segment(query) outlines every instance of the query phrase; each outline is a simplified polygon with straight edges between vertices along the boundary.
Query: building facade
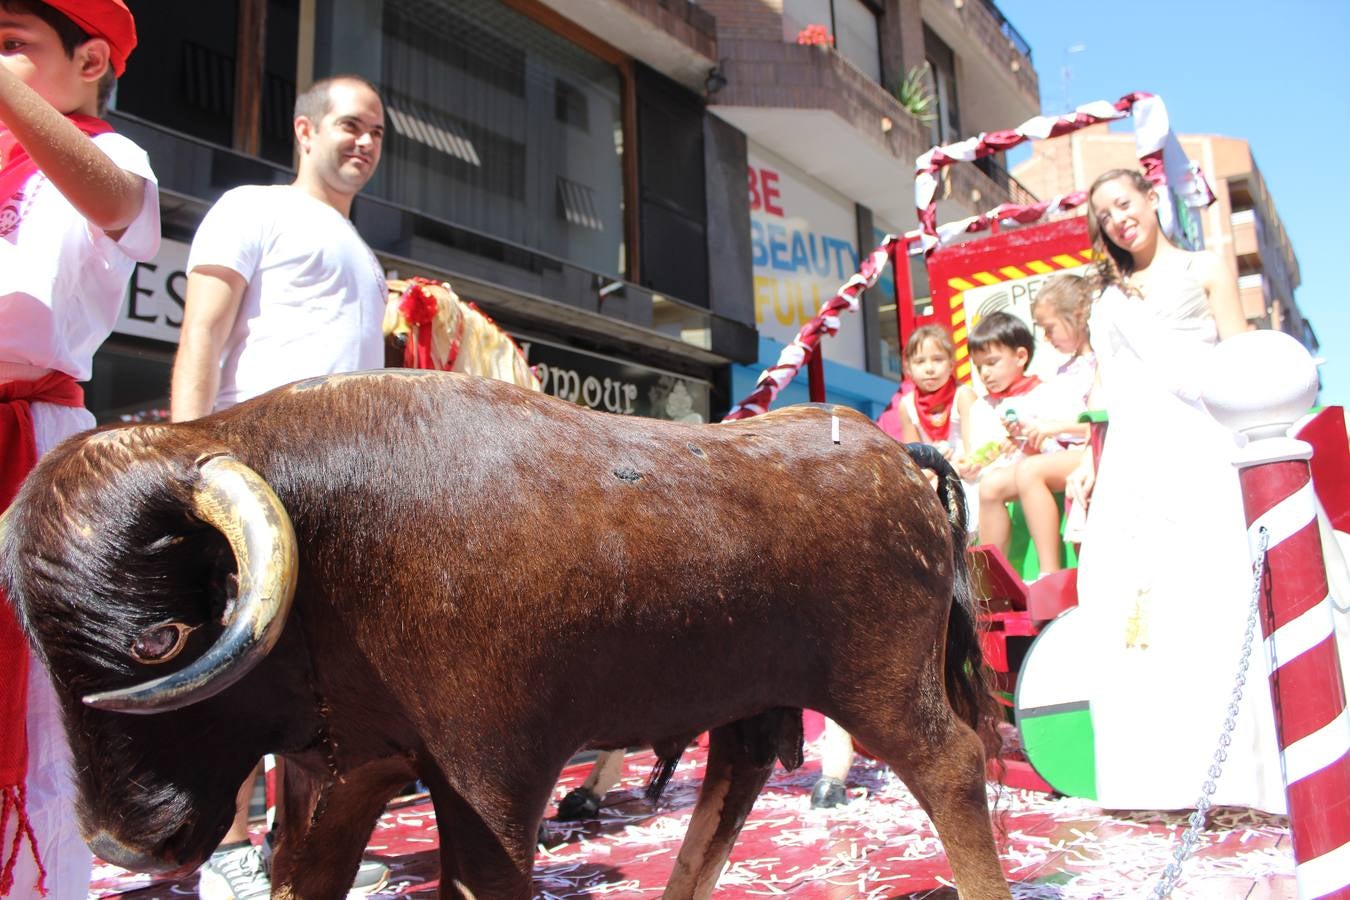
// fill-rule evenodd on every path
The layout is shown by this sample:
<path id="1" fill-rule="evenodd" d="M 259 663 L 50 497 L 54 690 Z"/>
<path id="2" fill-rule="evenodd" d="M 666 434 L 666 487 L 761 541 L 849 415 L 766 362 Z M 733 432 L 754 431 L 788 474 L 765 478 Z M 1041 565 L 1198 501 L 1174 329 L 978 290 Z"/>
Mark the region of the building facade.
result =
<path id="1" fill-rule="evenodd" d="M 931 55 L 941 66 L 942 122 L 969 131 L 1019 121 L 1035 107 L 1036 85 L 1028 51 L 988 0 L 824 0 L 816 4 L 787 0 L 323 0 L 218 0 L 208 5 L 129 0 L 140 27 L 140 46 L 113 99 L 109 120 L 147 149 L 160 179 L 164 248 L 156 261 L 137 267 L 116 332 L 96 357 L 88 401 L 101 422 L 166 416 L 169 372 L 181 322 L 187 249 L 202 215 L 224 191 L 241 184 L 292 180 L 291 112 L 296 93 L 328 74 L 355 73 L 378 85 L 386 102 L 387 134 L 381 167 L 353 207 L 353 222 L 391 276 L 420 275 L 447 281 L 510 331 L 549 376 L 544 389 L 599 410 L 691 420 L 717 420 L 759 370 L 781 333 L 762 323 L 796 322 L 843 281 L 883 232 L 912 226 L 912 162 L 942 131 L 907 114 L 886 86 Z M 894 387 L 894 323 L 887 330 L 884 293 L 873 292 L 866 315 L 839 336 L 834 384 L 850 389 L 841 398 L 866 410 Z M 956 215 L 1000 201 L 1009 191 L 1007 174 L 992 167 L 954 175 L 943 198 Z M 838 49 L 797 46 L 794 23 L 829 15 Z M 785 281 L 773 297 L 763 278 Z"/>
<path id="2" fill-rule="evenodd" d="M 1217 201 L 1199 215 L 1206 247 L 1224 257 L 1237 279 L 1243 311 L 1252 327 L 1281 329 L 1315 351 L 1318 342 L 1311 323 L 1301 313 L 1294 296 L 1301 279 L 1296 254 L 1247 141 L 1237 138 L 1207 135 L 1179 135 L 1179 139 L 1187 156 L 1199 165 L 1210 182 Z M 1087 188 L 1100 173 L 1115 168 L 1138 169 L 1133 135 L 1112 132 L 1103 124 L 1034 145 L 1031 157 L 1013 168 L 1017 178 L 1041 196 L 1049 197 Z"/>
<path id="3" fill-rule="evenodd" d="M 913 200 L 914 159 L 932 146 L 986 130 L 1011 127 L 1038 112 L 1038 83 L 1028 46 L 990 0 L 700 0 L 717 21 L 719 78 L 710 84 L 709 112 L 744 136 L 748 171 L 754 321 L 759 331 L 760 357 L 755 366 L 733 366 L 733 394 L 746 396 L 763 367 L 775 363 L 781 349 L 887 233 L 901 233 L 917 226 Z M 854 406 L 875 417 L 889 400 L 901 375 L 893 282 L 888 273 L 865 298 L 861 317 L 846 317 L 838 335 L 824 342 L 828 399 Z M 1031 200 L 995 157 L 979 165 L 949 168 L 939 199 L 939 220 L 963 218 L 1007 200 Z M 910 113 L 897 97 L 895 87 L 916 70 L 934 100 L 929 122 Z M 798 36 L 814 25 L 833 37 L 833 46 L 801 45 Z M 915 297 L 927 295 L 925 270 L 917 260 L 910 266 Z M 781 395 L 786 402 L 806 399 L 804 378 Z"/>

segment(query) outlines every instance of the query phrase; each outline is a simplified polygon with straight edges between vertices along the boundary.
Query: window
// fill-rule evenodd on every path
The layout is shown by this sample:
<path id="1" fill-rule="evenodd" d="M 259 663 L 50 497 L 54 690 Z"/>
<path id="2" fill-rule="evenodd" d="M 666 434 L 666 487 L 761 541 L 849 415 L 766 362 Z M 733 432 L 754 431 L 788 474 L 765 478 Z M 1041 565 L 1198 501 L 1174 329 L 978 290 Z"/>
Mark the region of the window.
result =
<path id="1" fill-rule="evenodd" d="M 382 162 L 366 192 L 393 203 L 609 275 L 624 274 L 621 71 L 499 0 L 319 0 L 316 20 L 315 77 L 352 70 L 378 83 L 385 100 L 388 131 Z"/>
<path id="2" fill-rule="evenodd" d="M 785 41 L 795 43 L 800 32 L 809 25 L 823 25 L 835 37 L 835 46 L 839 53 L 870 78 L 881 82 L 880 50 L 878 33 L 877 8 L 868 0 L 783 0 L 783 35 Z"/>
<path id="3" fill-rule="evenodd" d="M 175 131 L 226 147 L 234 144 L 239 6 L 237 0 L 203 4 L 172 3 L 155 6 L 153 14 L 141 15 L 137 24 L 139 42 L 137 54 L 118 84 L 112 107 Z M 289 168 L 293 160 L 292 114 L 294 109 L 300 0 L 266 0 L 265 24 L 264 73 L 261 89 L 259 156 Z"/>
<path id="4" fill-rule="evenodd" d="M 141 15 L 137 23 L 139 47 L 124 75 L 119 81 L 114 104 L 115 109 L 218 145 L 230 147 L 233 136 L 236 74 L 237 2 L 220 2 L 205 4 L 170 3 L 156 5 L 152 14 Z"/>
<path id="5" fill-rule="evenodd" d="M 902 363 L 903 348 L 900 343 L 895 279 L 892 267 L 888 265 L 877 282 L 878 308 L 878 332 L 874 337 L 879 347 L 880 373 L 897 380 L 903 378 Z M 929 293 L 926 261 L 921 254 L 907 256 L 913 315 L 917 317 L 932 315 Z M 874 223 L 873 246 L 879 245 L 887 233 L 901 234 L 902 230 L 886 224 L 878 218 Z"/>
<path id="6" fill-rule="evenodd" d="M 861 71 L 874 81 L 881 82 L 880 53 L 876 12 L 862 0 L 834 0 L 834 32 L 837 50 Z"/>
<path id="7" fill-rule="evenodd" d="M 955 55 L 948 45 L 925 24 L 923 31 L 926 59 L 930 68 L 933 85 L 933 92 L 937 102 L 936 115 L 931 127 L 934 144 L 945 144 L 962 138 L 959 113 Z"/>

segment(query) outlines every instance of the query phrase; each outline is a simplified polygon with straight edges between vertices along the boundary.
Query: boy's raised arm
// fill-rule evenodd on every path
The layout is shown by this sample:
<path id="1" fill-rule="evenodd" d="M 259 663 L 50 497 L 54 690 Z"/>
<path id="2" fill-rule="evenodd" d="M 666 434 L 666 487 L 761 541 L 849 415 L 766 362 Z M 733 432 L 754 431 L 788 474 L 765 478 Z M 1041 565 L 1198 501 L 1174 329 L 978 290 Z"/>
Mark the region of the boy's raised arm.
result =
<path id="1" fill-rule="evenodd" d="M 0 66 L 0 125 L 8 129 L 42 172 L 92 225 L 116 237 L 136 219 L 144 199 L 144 179 L 122 169 L 105 154 L 75 125 L 9 71 Z"/>

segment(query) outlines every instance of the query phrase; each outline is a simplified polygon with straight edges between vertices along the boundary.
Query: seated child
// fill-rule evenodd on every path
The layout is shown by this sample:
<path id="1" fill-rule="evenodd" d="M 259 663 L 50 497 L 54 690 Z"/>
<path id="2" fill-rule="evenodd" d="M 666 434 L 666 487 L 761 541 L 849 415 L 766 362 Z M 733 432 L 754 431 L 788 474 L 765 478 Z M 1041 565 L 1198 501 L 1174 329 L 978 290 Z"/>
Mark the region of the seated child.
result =
<path id="1" fill-rule="evenodd" d="M 1033 316 L 1055 348 L 1072 355 L 1048 383 L 1024 374 L 1033 351 L 1031 331 L 1019 319 L 1001 312 L 985 318 L 970 336 L 971 357 L 990 392 L 981 405 L 996 412 L 1009 439 L 996 459 L 982 469 L 979 488 L 979 534 L 981 542 L 996 545 L 1005 555 L 1010 547 L 1011 522 L 1006 503 L 1020 498 L 1024 487 L 1032 503 L 1023 505 L 1044 574 L 1061 568 L 1058 550 L 1058 510 L 1052 492 L 1063 488 L 1064 479 L 1077 463 L 1079 453 L 1062 453 L 1066 448 L 1080 446 L 1087 438 L 1087 426 L 1078 423 L 1095 370 L 1087 337 L 1086 319 L 1091 297 L 1081 280 L 1071 275 L 1049 281 L 1033 305 Z"/>
<path id="2" fill-rule="evenodd" d="M 985 316 L 969 334 L 968 343 L 973 364 L 987 393 L 971 406 L 962 423 L 964 455 L 956 464 L 966 482 L 978 482 L 975 515 L 981 542 L 1006 546 L 1011 524 L 1005 502 L 1016 497 L 1013 468 L 1025 455 L 1041 452 L 1043 440 L 1028 444 L 1024 433 L 1029 424 L 1060 416 L 1047 416 L 1045 406 L 1050 398 L 1038 377 L 1025 373 L 1034 351 L 1034 339 L 1030 328 L 1016 316 L 1001 311 Z"/>
<path id="3" fill-rule="evenodd" d="M 954 375 L 955 345 L 946 330 L 936 325 L 925 325 L 916 329 L 907 341 L 903 357 L 906 375 L 914 385 L 914 390 L 899 396 L 901 439 L 906 442 L 924 442 L 934 445 L 949 459 L 961 457 L 961 421 L 977 398 L 970 386 L 958 385 Z"/>
<path id="4" fill-rule="evenodd" d="M 1029 443 L 1040 441 L 1046 435 L 1054 436 L 1064 452 L 1048 452 L 1026 457 L 1014 469 L 1017 492 L 1042 574 L 1061 570 L 1060 510 L 1053 494 L 1066 489 L 1066 481 L 1086 453 L 1090 426 L 1077 421 L 1078 415 L 1072 414 L 1060 419 L 1036 423 L 1024 433 Z M 1052 405 L 1071 413 L 1087 411 L 1096 378 L 1096 359 L 1090 344 L 1088 321 L 1093 293 L 1084 278 L 1063 274 L 1048 281 L 1032 303 L 1033 320 L 1056 350 L 1070 355 L 1045 386 L 1057 396 Z"/>

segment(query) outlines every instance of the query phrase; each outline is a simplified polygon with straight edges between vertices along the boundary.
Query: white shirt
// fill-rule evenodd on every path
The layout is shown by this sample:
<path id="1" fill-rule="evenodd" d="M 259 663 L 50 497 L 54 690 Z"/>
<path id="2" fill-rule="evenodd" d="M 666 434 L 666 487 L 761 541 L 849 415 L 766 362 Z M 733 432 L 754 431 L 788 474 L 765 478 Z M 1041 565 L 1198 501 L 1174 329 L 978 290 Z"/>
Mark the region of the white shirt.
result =
<path id="1" fill-rule="evenodd" d="M 0 380 L 31 380 L 50 370 L 62 371 L 83 382 L 91 376 L 93 354 L 113 330 L 135 263 L 152 259 L 160 247 L 160 223 L 157 181 L 145 152 L 130 139 L 112 132 L 93 136 L 93 143 L 121 168 L 144 179 L 145 191 L 140 213 L 117 241 L 89 223 L 40 170 L 27 180 L 18 194 L 0 199 Z"/>
<path id="2" fill-rule="evenodd" d="M 220 387 L 214 409 L 220 410 L 289 382 L 321 375 L 379 368 L 384 364 L 382 322 L 387 291 L 381 266 L 348 219 L 331 206 L 291 186 L 246 186 L 227 191 L 207 214 L 195 236 L 189 256 L 188 272 L 205 265 L 223 266 L 240 274 L 247 282 L 238 314 L 224 346 Z"/>

